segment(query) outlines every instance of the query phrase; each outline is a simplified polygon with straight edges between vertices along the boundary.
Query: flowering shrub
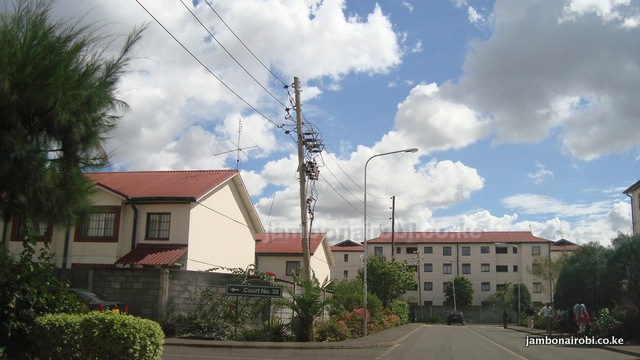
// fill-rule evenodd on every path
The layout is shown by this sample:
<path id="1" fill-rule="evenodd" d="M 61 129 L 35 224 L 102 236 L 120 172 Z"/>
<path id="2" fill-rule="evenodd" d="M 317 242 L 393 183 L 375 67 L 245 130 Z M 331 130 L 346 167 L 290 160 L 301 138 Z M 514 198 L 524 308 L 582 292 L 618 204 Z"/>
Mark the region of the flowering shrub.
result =
<path id="1" fill-rule="evenodd" d="M 316 341 L 340 341 L 353 338 L 357 338 L 363 336 L 364 312 L 364 308 L 359 308 L 352 311 L 341 314 L 333 315 L 330 320 L 318 324 L 315 329 L 316 337 Z M 401 325 L 401 320 L 399 316 L 390 312 L 384 313 L 380 312 L 376 315 L 371 316 L 367 311 L 367 333 L 371 334 L 389 329 Z"/>

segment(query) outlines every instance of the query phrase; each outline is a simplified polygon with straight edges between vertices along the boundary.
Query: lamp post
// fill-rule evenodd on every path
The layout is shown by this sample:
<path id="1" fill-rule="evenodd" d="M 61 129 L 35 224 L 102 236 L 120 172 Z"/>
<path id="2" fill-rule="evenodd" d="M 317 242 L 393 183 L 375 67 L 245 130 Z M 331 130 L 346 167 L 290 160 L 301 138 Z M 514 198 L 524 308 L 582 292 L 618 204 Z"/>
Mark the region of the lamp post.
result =
<path id="1" fill-rule="evenodd" d="M 518 246 L 516 245 L 504 243 L 495 243 L 495 245 L 500 246 L 511 246 L 517 250 L 520 259 L 519 260 L 518 279 L 519 277 L 518 290 L 518 324 L 520 324 L 521 312 L 521 299 L 522 271 L 522 255 Z"/>
<path id="2" fill-rule="evenodd" d="M 456 296 L 455 289 L 455 276 L 454 274 L 454 279 L 451 281 L 452 283 L 453 298 L 454 302 L 454 312 L 457 312 Z M 451 262 L 453 268 L 453 259 L 450 260 Z M 453 271 L 452 272 L 453 274 Z"/>
<path id="3" fill-rule="evenodd" d="M 377 157 L 399 153 L 414 153 L 419 150 L 416 148 L 411 148 L 389 152 L 373 155 L 366 161 L 364 169 L 364 228 L 363 235 L 364 251 L 365 259 L 364 257 L 363 286 L 363 296 L 364 302 L 363 311 L 363 336 L 367 336 L 367 294 L 368 290 L 367 283 L 367 259 L 368 255 L 367 238 L 367 175 L 367 168 L 368 164 L 372 159 Z"/>

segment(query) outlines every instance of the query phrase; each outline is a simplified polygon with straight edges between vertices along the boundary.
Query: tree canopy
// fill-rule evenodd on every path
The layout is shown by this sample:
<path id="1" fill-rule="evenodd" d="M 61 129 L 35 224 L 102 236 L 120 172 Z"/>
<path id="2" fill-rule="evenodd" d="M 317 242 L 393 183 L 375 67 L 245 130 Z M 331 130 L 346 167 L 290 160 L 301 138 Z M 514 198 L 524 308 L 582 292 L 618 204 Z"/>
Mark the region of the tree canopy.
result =
<path id="1" fill-rule="evenodd" d="M 19 0 L 11 11 L 0 14 L 0 120 L 0 210 L 6 220 L 15 215 L 39 222 L 68 223 L 86 206 L 86 196 L 91 186 L 82 172 L 107 165 L 108 157 L 102 146 L 104 140 L 119 118 L 118 111 L 125 109 L 127 104 L 116 98 L 117 83 L 131 59 L 128 55 L 131 48 L 140 38 L 143 29 L 136 29 L 127 37 L 120 51 L 112 57 L 107 57 L 109 37 L 85 26 L 52 20 L 50 14 L 51 2 Z"/>
<path id="2" fill-rule="evenodd" d="M 393 261 L 389 262 L 383 255 L 375 255 L 367 259 L 367 264 L 368 292 L 374 294 L 383 302 L 384 306 L 388 306 L 392 300 L 399 298 L 409 290 L 414 288 L 416 279 L 415 271 L 408 267 L 405 261 Z M 363 279 L 363 271 L 359 270 L 358 277 Z"/>
<path id="3" fill-rule="evenodd" d="M 454 294 L 453 285 L 450 281 L 445 288 L 445 305 L 454 306 L 458 309 L 473 305 L 473 298 L 474 292 L 472 284 L 470 280 L 465 277 L 461 276 L 457 276 L 453 280 L 455 284 L 455 305 L 454 302 Z"/>

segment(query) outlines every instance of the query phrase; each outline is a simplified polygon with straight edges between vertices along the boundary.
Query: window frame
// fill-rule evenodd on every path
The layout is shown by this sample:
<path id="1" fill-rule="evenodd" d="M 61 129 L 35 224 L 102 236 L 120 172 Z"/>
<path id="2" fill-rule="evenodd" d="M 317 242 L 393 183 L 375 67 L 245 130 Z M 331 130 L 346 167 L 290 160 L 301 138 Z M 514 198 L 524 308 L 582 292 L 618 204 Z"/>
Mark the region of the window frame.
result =
<path id="1" fill-rule="evenodd" d="M 148 212 L 146 215 L 145 240 L 169 240 L 171 233 L 171 222 L 172 218 L 171 216 L 171 212 Z M 161 227 L 152 230 L 156 232 L 152 237 L 150 226 L 150 220 L 152 216 L 160 216 L 160 219 L 158 219 L 157 225 Z M 168 224 L 168 229 L 162 229 L 161 224 Z M 161 219 L 165 216 L 168 216 L 168 221 Z M 166 237 L 159 236 L 166 231 Z"/>
<path id="2" fill-rule="evenodd" d="M 496 273 L 508 273 L 508 265 L 496 265 Z"/>
<path id="3" fill-rule="evenodd" d="M 471 247 L 469 246 L 462 246 L 461 249 L 461 255 L 464 256 L 470 256 L 471 254 Z"/>
<path id="4" fill-rule="evenodd" d="M 418 252 L 418 247 L 406 247 L 405 250 L 405 254 L 417 254 Z"/>
<path id="5" fill-rule="evenodd" d="M 469 263 L 463 263 L 462 266 L 462 274 L 471 274 L 471 264 Z"/>
<path id="6" fill-rule="evenodd" d="M 374 246 L 374 255 L 379 255 L 383 254 L 383 247 L 381 246 Z"/>
<path id="7" fill-rule="evenodd" d="M 89 215 L 97 214 L 114 213 L 113 236 L 91 236 L 83 235 L 85 226 L 87 219 L 86 217 L 79 219 L 75 227 L 74 242 L 119 242 L 119 236 L 121 208 L 120 206 L 100 206 L 92 208 Z"/>
<path id="8" fill-rule="evenodd" d="M 433 272 L 433 264 L 431 263 L 424 263 L 423 266 L 423 272 Z"/>
<path id="9" fill-rule="evenodd" d="M 541 255 L 541 246 L 537 245 L 534 245 L 531 247 L 532 251 L 532 255 L 534 256 Z"/>
<path id="10" fill-rule="evenodd" d="M 21 217 L 13 217 L 11 224 L 11 228 L 10 241 L 17 241 L 22 242 L 26 235 L 24 232 L 25 228 L 24 225 L 27 221 Z M 53 224 L 54 223 L 50 222 L 45 223 L 40 223 L 34 224 L 36 231 L 34 238 L 36 242 L 43 242 L 47 241 L 47 233 L 53 233 Z M 37 230 L 43 230 L 43 233 L 41 233 Z"/>
<path id="11" fill-rule="evenodd" d="M 433 247 L 431 246 L 424 246 L 424 249 L 423 250 L 424 254 L 432 254 L 433 252 Z"/>
<path id="12" fill-rule="evenodd" d="M 343 254 L 343 262 L 348 262 L 349 257 L 348 255 L 350 254 Z"/>
<path id="13" fill-rule="evenodd" d="M 429 281 L 430 282 L 424 282 L 423 286 L 423 290 L 426 291 L 433 291 L 433 282 Z"/>
<path id="14" fill-rule="evenodd" d="M 451 263 L 444 263 L 443 266 L 443 274 L 446 275 L 452 274 L 453 267 Z M 449 271 L 447 273 L 447 267 Z"/>
<path id="15" fill-rule="evenodd" d="M 286 276 L 290 276 L 299 275 L 301 272 L 301 263 L 298 259 L 298 261 L 286 261 L 285 266 L 285 274 Z"/>
<path id="16" fill-rule="evenodd" d="M 481 263 L 481 272 L 490 272 L 491 264 L 489 263 Z"/>
<path id="17" fill-rule="evenodd" d="M 480 251 L 481 254 L 490 254 L 490 247 L 488 246 L 481 246 Z"/>
<path id="18" fill-rule="evenodd" d="M 451 256 L 452 254 L 452 247 L 450 246 L 443 246 L 443 256 Z"/>
<path id="19" fill-rule="evenodd" d="M 542 283 L 540 282 L 533 282 L 532 285 L 532 293 L 542 293 Z"/>
<path id="20" fill-rule="evenodd" d="M 481 282 L 481 291 L 491 291 L 491 287 L 490 282 Z"/>

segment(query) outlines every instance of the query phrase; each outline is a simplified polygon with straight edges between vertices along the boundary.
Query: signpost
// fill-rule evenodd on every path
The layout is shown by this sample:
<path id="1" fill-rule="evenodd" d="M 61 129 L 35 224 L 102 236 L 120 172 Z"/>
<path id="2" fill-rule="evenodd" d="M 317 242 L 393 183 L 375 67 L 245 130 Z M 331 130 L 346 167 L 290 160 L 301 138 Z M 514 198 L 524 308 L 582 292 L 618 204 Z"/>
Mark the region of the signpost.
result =
<path id="1" fill-rule="evenodd" d="M 231 296 L 238 296 L 259 297 L 278 298 L 282 298 L 282 286 L 260 286 L 254 285 L 232 284 L 227 284 L 226 289 L 226 295 Z"/>

